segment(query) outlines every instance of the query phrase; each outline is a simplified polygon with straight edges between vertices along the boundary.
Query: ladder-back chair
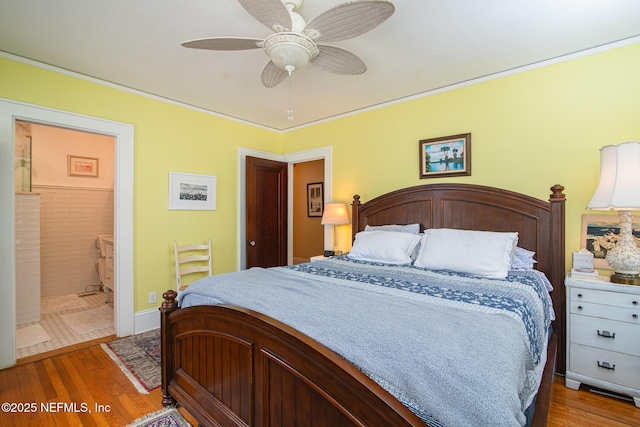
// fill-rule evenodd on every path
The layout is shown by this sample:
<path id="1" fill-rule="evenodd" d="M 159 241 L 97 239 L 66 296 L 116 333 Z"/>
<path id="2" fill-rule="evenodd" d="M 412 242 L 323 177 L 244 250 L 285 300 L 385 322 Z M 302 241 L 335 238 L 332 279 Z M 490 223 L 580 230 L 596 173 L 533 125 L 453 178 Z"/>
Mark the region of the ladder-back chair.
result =
<path id="1" fill-rule="evenodd" d="M 211 242 L 210 238 L 206 244 L 191 244 L 179 245 L 174 240 L 174 252 L 176 279 L 176 289 L 178 293 L 182 292 L 189 284 L 183 284 L 183 277 L 196 273 L 205 273 L 210 277 L 212 274 Z"/>

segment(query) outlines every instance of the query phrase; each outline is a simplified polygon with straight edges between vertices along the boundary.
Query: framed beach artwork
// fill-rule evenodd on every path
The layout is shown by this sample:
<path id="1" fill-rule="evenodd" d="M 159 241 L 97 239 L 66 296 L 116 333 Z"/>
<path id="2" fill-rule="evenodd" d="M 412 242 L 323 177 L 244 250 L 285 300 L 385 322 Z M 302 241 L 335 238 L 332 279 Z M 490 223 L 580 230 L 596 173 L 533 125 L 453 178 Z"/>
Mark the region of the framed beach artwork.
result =
<path id="1" fill-rule="evenodd" d="M 216 185 L 217 177 L 215 176 L 173 172 L 169 172 L 169 210 L 216 210 Z"/>
<path id="2" fill-rule="evenodd" d="M 471 133 L 461 134 L 422 140 L 419 141 L 420 179 L 450 176 L 465 175 L 471 175 Z"/>
<path id="3" fill-rule="evenodd" d="M 612 269 L 605 260 L 607 251 L 614 247 L 618 240 L 620 229 L 619 215 L 604 215 L 582 214 L 581 248 L 587 249 L 594 254 L 594 267 L 600 269 Z M 632 232 L 636 245 L 640 246 L 640 216 L 634 216 L 632 223 Z"/>

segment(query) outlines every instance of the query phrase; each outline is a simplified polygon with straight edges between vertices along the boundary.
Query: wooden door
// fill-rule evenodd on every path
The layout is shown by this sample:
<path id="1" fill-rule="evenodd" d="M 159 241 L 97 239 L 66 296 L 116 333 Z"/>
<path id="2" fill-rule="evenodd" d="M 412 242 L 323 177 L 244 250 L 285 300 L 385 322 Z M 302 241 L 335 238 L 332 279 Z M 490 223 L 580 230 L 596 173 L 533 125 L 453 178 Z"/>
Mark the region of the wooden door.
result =
<path id="1" fill-rule="evenodd" d="M 250 268 L 255 266 L 264 267 L 282 266 L 287 265 L 287 189 L 288 181 L 286 163 L 247 156 L 246 162 L 246 267 Z"/>

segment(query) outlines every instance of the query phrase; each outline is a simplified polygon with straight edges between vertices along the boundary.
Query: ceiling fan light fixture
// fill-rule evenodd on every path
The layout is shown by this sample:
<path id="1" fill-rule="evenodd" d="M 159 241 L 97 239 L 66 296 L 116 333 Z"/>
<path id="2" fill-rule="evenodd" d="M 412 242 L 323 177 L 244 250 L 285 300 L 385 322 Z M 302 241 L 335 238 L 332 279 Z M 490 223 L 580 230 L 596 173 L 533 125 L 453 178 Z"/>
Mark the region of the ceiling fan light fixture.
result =
<path id="1" fill-rule="evenodd" d="M 264 49 L 271 60 L 277 67 L 290 73 L 292 69 L 296 70 L 304 67 L 312 60 L 316 57 L 319 51 L 315 43 L 309 38 L 303 35 L 294 33 L 276 33 L 266 38 L 264 42 Z"/>
<path id="2" fill-rule="evenodd" d="M 342 48 L 326 45 L 326 42 L 346 40 L 368 32 L 382 23 L 394 13 L 396 7 L 388 0 L 349 0 L 321 13 L 308 23 L 297 11 L 304 0 L 237 0 L 240 5 L 255 19 L 275 33 L 263 39 L 240 37 L 215 37 L 192 40 L 182 43 L 183 47 L 190 48 L 223 51 L 257 49 L 263 49 L 270 59 L 264 67 L 261 74 L 262 85 L 267 88 L 273 88 L 292 75 L 293 71 L 301 69 L 310 63 L 325 71 L 343 75 L 356 75 L 364 73 L 367 68 L 364 62 L 354 54 Z"/>

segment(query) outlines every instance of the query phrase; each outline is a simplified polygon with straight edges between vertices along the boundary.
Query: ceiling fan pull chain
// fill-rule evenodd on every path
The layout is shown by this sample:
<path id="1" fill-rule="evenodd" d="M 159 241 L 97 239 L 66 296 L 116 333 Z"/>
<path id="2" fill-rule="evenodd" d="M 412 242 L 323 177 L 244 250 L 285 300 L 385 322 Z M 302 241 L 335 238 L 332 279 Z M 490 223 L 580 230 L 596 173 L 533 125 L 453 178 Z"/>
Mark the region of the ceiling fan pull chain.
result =
<path id="1" fill-rule="evenodd" d="M 294 120 L 292 104 L 291 99 L 292 101 L 292 72 L 295 68 L 291 66 L 287 66 L 286 69 L 289 75 L 288 74 L 289 86 L 289 106 L 287 110 L 288 118 L 289 122 Z"/>

